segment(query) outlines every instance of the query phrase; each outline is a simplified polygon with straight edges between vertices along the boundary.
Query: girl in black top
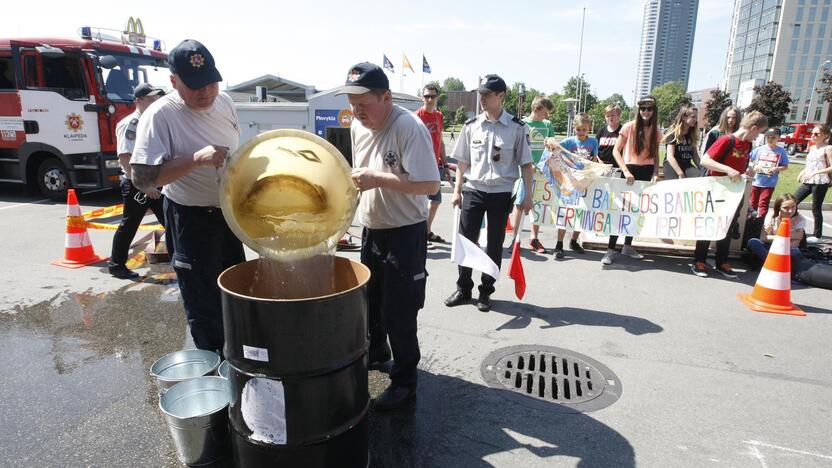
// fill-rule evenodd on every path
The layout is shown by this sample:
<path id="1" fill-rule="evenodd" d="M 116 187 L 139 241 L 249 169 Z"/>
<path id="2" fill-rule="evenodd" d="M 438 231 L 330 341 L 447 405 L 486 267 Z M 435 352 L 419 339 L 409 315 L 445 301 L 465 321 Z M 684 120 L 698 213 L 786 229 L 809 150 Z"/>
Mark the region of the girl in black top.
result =
<path id="1" fill-rule="evenodd" d="M 706 136 L 701 153 L 705 153 L 712 144 L 721 136 L 731 134 L 735 132 L 739 129 L 739 125 L 742 118 L 742 113 L 736 106 L 730 106 L 722 111 L 718 124 L 709 131 Z"/>
<path id="2" fill-rule="evenodd" d="M 667 150 L 663 168 L 664 180 L 677 179 L 689 177 L 697 177 L 699 173 L 699 155 L 696 149 L 699 141 L 698 118 L 698 109 L 692 105 L 688 105 L 681 108 L 672 126 L 664 140 Z"/>
<path id="3" fill-rule="evenodd" d="M 606 107 L 604 113 L 606 124 L 597 132 L 596 137 L 599 143 L 598 157 L 602 163 L 611 164 L 616 168 L 619 166 L 613 155 L 613 150 L 618 139 L 622 126 L 620 122 L 621 110 L 617 104 L 611 104 Z"/>

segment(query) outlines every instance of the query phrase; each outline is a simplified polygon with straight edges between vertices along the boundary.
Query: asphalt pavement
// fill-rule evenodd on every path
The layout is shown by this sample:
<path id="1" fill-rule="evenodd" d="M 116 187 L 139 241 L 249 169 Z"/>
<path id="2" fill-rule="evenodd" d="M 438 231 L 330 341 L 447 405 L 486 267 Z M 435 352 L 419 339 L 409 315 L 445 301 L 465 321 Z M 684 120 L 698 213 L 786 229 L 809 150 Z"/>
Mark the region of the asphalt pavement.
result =
<path id="1" fill-rule="evenodd" d="M 750 312 L 735 296 L 752 289 L 757 273 L 740 270 L 740 279 L 699 278 L 689 273 L 690 258 L 650 255 L 643 260 L 619 258 L 613 266 L 601 269 L 599 250 L 580 255 L 568 252 L 563 262 L 524 249 L 522 258 L 529 289 L 521 302 L 514 295 L 513 282 L 503 275 L 498 281 L 492 310 L 484 314 L 471 305 L 447 309 L 442 301 L 453 292 L 457 269 L 450 261 L 450 244 L 437 244 L 429 251 L 427 299 L 418 320 L 422 355 L 416 404 L 392 413 L 370 412 L 370 454 L 374 467 L 711 467 L 832 467 L 832 425 L 829 338 L 832 333 L 831 292 L 795 285 L 791 299 L 808 313 L 798 317 Z M 171 440 L 158 409 L 158 396 L 147 368 L 160 356 L 191 345 L 178 290 L 167 265 L 142 266 L 140 282 L 110 278 L 103 264 L 71 270 L 49 264 L 63 255 L 66 205 L 24 195 L 16 186 L 0 186 L 2 285 L 0 292 L 0 375 L 0 466 L 46 467 L 179 466 Z M 618 378 L 620 397 L 605 408 L 581 413 L 555 404 L 537 405 L 526 397 L 506 397 L 506 391 L 487 387 L 480 371 L 485 358 L 495 350 L 516 345 L 553 346 L 577 352 L 598 361 Z M 83 211 L 119 202 L 115 191 L 80 197 Z M 452 213 L 448 202 L 441 206 L 433 231 L 450 240 Z M 97 254 L 108 255 L 112 231 L 89 231 Z M 370 372 L 371 396 L 377 396 L 388 383 L 385 374 Z M 552 229 L 543 229 L 542 242 L 554 248 Z M 356 251 L 339 254 L 356 259 Z"/>

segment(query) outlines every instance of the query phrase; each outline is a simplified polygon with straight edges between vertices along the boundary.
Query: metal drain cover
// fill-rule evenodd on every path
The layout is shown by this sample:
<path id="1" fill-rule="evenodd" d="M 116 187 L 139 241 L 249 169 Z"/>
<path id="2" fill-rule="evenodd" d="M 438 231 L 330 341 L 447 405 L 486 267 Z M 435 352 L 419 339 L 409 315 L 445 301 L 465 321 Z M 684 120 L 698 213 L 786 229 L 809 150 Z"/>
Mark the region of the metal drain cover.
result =
<path id="1" fill-rule="evenodd" d="M 487 356 L 481 367 L 481 374 L 488 386 L 507 391 L 501 393 L 508 398 L 514 398 L 522 404 L 569 412 L 584 412 L 593 411 L 609 406 L 620 397 L 622 390 L 621 382 L 609 368 L 591 358 L 569 350 L 549 346 L 521 345 L 498 349 Z"/>

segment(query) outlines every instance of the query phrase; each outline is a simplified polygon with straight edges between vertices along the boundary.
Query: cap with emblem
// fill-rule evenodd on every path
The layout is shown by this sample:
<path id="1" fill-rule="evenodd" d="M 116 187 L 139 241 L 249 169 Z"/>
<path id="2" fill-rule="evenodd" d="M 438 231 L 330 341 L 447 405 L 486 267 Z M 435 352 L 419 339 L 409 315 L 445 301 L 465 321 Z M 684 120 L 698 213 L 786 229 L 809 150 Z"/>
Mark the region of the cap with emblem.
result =
<path id="1" fill-rule="evenodd" d="M 494 93 L 504 92 L 508 89 L 505 82 L 502 78 L 495 74 L 489 74 L 484 77 L 484 80 L 476 90 L 477 92 L 481 93 L 496 92 Z"/>
<path id="2" fill-rule="evenodd" d="M 765 135 L 769 136 L 770 135 L 778 136 L 779 137 L 782 133 L 780 129 L 776 127 L 771 127 L 766 131 Z"/>
<path id="3" fill-rule="evenodd" d="M 133 93 L 135 98 L 150 96 L 156 96 L 154 95 L 164 96 L 165 92 L 161 89 L 154 87 L 148 83 L 142 83 L 133 88 Z"/>
<path id="4" fill-rule="evenodd" d="M 336 92 L 336 95 L 345 94 L 364 94 L 373 90 L 389 90 L 389 81 L 384 71 L 377 65 L 367 62 L 363 62 L 350 67 L 345 84 L 341 89 Z"/>
<path id="5" fill-rule="evenodd" d="M 222 77 L 217 69 L 212 55 L 204 45 L 196 40 L 186 39 L 176 46 L 168 55 L 168 62 L 171 72 L 179 76 L 187 87 L 194 90 L 202 88 L 213 83 L 222 81 Z"/>

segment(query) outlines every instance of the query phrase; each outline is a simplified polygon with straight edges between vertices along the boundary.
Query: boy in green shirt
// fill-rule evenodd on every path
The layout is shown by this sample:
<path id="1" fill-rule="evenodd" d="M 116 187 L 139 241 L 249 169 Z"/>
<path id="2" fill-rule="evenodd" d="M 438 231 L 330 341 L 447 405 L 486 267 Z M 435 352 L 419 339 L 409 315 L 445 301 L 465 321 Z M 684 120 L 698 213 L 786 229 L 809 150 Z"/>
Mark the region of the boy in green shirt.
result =
<path id="1" fill-rule="evenodd" d="M 544 142 L 546 138 L 555 136 L 552 123 L 547 119 L 554 108 L 553 103 L 545 96 L 534 97 L 531 107 L 531 115 L 523 119 L 528 127 L 532 157 L 536 168 L 544 149 Z M 519 224 L 521 211 L 519 207 L 525 196 L 523 182 L 519 179 L 515 187 L 515 206 L 511 216 L 513 229 L 520 229 Z M 540 226 L 532 222 L 530 248 L 538 253 L 546 253 L 545 249 L 538 238 Z"/>

